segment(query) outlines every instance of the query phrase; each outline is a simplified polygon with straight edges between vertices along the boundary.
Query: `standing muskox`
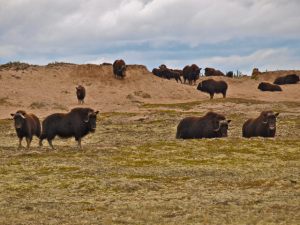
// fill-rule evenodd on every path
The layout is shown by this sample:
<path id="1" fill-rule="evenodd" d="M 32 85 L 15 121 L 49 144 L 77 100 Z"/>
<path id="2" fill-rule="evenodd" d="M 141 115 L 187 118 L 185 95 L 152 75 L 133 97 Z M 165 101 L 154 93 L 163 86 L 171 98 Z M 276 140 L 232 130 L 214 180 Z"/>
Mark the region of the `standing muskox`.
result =
<path id="1" fill-rule="evenodd" d="M 224 73 L 219 70 L 215 70 L 217 69 L 207 67 L 206 69 L 205 67 L 205 76 L 225 76 Z"/>
<path id="2" fill-rule="evenodd" d="M 258 89 L 262 91 L 273 91 L 271 92 L 278 91 L 282 91 L 281 87 L 277 85 L 271 84 L 266 82 L 262 82 L 258 85 Z"/>
<path id="3" fill-rule="evenodd" d="M 11 117 L 12 116 L 14 120 L 14 124 L 17 135 L 19 139 L 19 148 L 23 147 L 21 143 L 24 137 L 26 138 L 27 146 L 28 149 L 34 135 L 38 137 L 40 136 L 41 131 L 41 127 L 40 122 L 37 116 L 33 114 L 27 114 L 24 110 L 20 110 L 15 113 L 11 113 Z"/>
<path id="4" fill-rule="evenodd" d="M 212 99 L 215 93 L 222 93 L 224 99 L 226 96 L 226 94 L 228 87 L 227 83 L 224 81 L 216 81 L 212 79 L 207 79 L 209 80 L 205 80 L 199 83 L 197 89 L 203 92 L 209 93 L 210 95 L 210 99 Z"/>
<path id="5" fill-rule="evenodd" d="M 164 78 L 169 80 L 171 79 L 175 79 L 178 84 L 178 82 L 179 80 L 182 84 L 181 76 L 180 78 L 182 71 L 180 70 L 176 70 L 167 68 L 167 66 L 163 64 L 158 67 L 160 68 L 154 68 L 152 71 L 153 74 L 159 77 Z"/>
<path id="6" fill-rule="evenodd" d="M 196 64 L 192 64 L 191 66 L 188 65 L 184 67 L 182 72 L 184 80 L 184 82 L 185 84 L 187 79 L 190 85 L 192 85 L 192 81 L 194 81 L 194 84 L 196 84 L 196 80 L 198 80 L 200 75 L 200 72 L 202 68 L 199 68 Z"/>
<path id="7" fill-rule="evenodd" d="M 179 139 L 184 139 L 205 138 L 212 138 L 227 137 L 228 124 L 232 121 L 230 120 L 226 120 L 224 116 L 223 115 L 212 112 L 208 112 L 205 116 L 201 117 L 188 117 L 181 120 L 177 128 L 176 138 Z"/>
<path id="8" fill-rule="evenodd" d="M 96 126 L 96 117 L 99 111 L 95 111 L 90 108 L 74 108 L 68 113 L 57 113 L 50 115 L 46 117 L 42 124 L 42 133 L 40 137 L 40 146 L 42 146 L 42 140 L 47 139 L 50 146 L 53 150 L 52 140 L 57 136 L 64 138 L 75 137 L 75 139 L 78 143 L 79 148 L 81 148 L 81 139 L 90 132 L 95 132 Z"/>
<path id="9" fill-rule="evenodd" d="M 260 116 L 255 119 L 249 119 L 243 124 L 242 133 L 243 137 L 249 138 L 252 137 L 259 137 L 257 136 L 266 137 L 274 137 L 276 132 L 276 119 L 279 114 L 280 113 L 275 113 L 272 111 L 265 111 L 261 112 Z"/>
<path id="10" fill-rule="evenodd" d="M 274 84 L 280 85 L 289 84 L 295 84 L 299 82 L 300 81 L 299 76 L 298 76 L 295 74 L 289 74 L 291 75 L 282 76 L 284 77 L 279 77 L 275 79 Z"/>
<path id="11" fill-rule="evenodd" d="M 126 76 L 125 71 L 126 73 L 126 65 L 124 60 L 120 59 L 121 60 L 115 60 L 115 62 L 113 64 L 113 72 L 116 78 L 121 78 L 121 79 L 125 77 Z"/>
<path id="12" fill-rule="evenodd" d="M 82 85 L 78 85 L 76 88 L 76 94 L 78 101 L 79 104 L 83 104 L 84 103 L 84 99 L 86 94 L 86 90 L 85 89 Z"/>

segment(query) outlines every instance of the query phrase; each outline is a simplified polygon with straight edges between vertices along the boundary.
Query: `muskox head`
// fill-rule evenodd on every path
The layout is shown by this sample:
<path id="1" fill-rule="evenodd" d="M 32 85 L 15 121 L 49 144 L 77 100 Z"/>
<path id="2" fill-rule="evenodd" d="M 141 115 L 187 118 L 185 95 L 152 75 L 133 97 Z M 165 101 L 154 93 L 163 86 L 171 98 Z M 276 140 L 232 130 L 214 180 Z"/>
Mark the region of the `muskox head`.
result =
<path id="1" fill-rule="evenodd" d="M 87 123 L 88 127 L 91 132 L 95 132 L 96 128 L 96 120 L 97 114 L 100 112 L 98 111 L 89 111 L 85 119 L 84 120 L 85 123 Z"/>
<path id="2" fill-rule="evenodd" d="M 267 126 L 269 130 L 275 130 L 276 128 L 276 119 L 279 114 L 280 113 L 275 113 L 271 111 L 267 111 L 269 112 L 263 112 L 262 115 L 263 118 L 262 123 L 266 125 Z"/>
<path id="3" fill-rule="evenodd" d="M 219 135 L 219 137 L 227 137 L 228 135 L 228 127 L 230 126 L 228 126 L 231 121 L 232 120 L 220 120 L 216 122 L 216 129 L 215 127 L 214 132 L 217 132 Z"/>
<path id="4" fill-rule="evenodd" d="M 18 111 L 15 113 L 11 113 L 12 118 L 13 116 L 15 129 L 21 129 L 23 125 L 25 122 L 26 116 L 25 118 L 26 113 L 23 111 Z"/>

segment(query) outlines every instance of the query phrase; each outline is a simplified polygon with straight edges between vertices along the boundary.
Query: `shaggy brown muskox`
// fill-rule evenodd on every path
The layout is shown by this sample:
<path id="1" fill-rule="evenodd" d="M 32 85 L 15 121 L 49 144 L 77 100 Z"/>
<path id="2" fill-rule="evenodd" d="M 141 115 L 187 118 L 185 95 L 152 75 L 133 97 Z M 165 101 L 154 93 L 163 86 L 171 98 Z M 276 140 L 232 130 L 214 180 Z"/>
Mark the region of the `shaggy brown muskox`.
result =
<path id="1" fill-rule="evenodd" d="M 262 91 L 272 91 L 270 92 L 278 91 L 282 91 L 281 87 L 277 85 L 271 84 L 266 82 L 262 82 L 258 85 L 258 89 L 260 89 Z"/>
<path id="2" fill-rule="evenodd" d="M 225 76 L 224 73 L 219 70 L 217 70 L 213 68 L 207 68 L 209 67 L 205 68 L 205 76 Z"/>
<path id="3" fill-rule="evenodd" d="M 243 137 L 249 138 L 252 137 L 259 137 L 257 136 L 266 137 L 274 137 L 276 132 L 276 118 L 278 117 L 279 113 L 275 113 L 272 111 L 265 111 L 261 112 L 260 116 L 255 119 L 249 119 L 243 124 L 242 133 Z"/>
<path id="4" fill-rule="evenodd" d="M 22 146 L 22 141 L 24 137 L 26 138 L 27 146 L 28 149 L 34 135 L 38 137 L 39 138 L 41 131 L 41 127 L 40 122 L 37 116 L 33 114 L 27 114 L 24 110 L 20 110 L 15 113 L 11 113 L 12 118 L 13 116 L 14 121 L 14 125 L 17 135 L 19 139 L 19 148 L 23 147 Z"/>
<path id="5" fill-rule="evenodd" d="M 191 66 L 188 65 L 184 67 L 182 71 L 184 82 L 185 84 L 187 79 L 190 85 L 192 85 L 193 80 L 195 85 L 196 84 L 196 80 L 198 80 L 200 75 L 200 72 L 202 68 L 199 68 L 196 64 L 192 64 Z"/>
<path id="6" fill-rule="evenodd" d="M 197 89 L 203 92 L 209 93 L 210 97 L 210 99 L 212 99 L 215 93 L 222 93 L 224 99 L 226 96 L 226 94 L 228 86 L 226 82 L 224 81 L 216 81 L 212 79 L 207 79 L 209 80 L 205 80 L 199 83 Z"/>
<path id="7" fill-rule="evenodd" d="M 226 120 L 224 116 L 223 115 L 212 112 L 208 112 L 205 116 L 201 117 L 188 117 L 181 120 L 177 128 L 176 138 L 179 139 L 184 139 L 205 138 L 212 138 L 227 137 L 228 124 L 232 121 L 230 120 Z"/>
<path id="8" fill-rule="evenodd" d="M 124 60 L 120 59 L 121 60 L 116 60 L 113 64 L 113 72 L 116 78 L 121 78 L 121 79 L 125 77 L 126 76 L 125 71 L 126 73 L 126 65 Z"/>
<path id="9" fill-rule="evenodd" d="M 300 77 L 295 74 L 289 74 L 291 75 L 282 76 L 284 77 L 279 77 L 275 79 L 274 84 L 280 85 L 289 84 L 294 84 L 298 83 L 300 79 L 298 78 Z"/>
<path id="10" fill-rule="evenodd" d="M 83 104 L 84 103 L 84 99 L 86 95 L 86 90 L 82 85 L 78 85 L 76 88 L 76 94 L 78 101 L 79 104 Z"/>
<path id="11" fill-rule="evenodd" d="M 64 138 L 75 137 L 75 139 L 78 143 L 79 148 L 81 148 L 81 139 L 86 135 L 91 132 L 95 132 L 96 126 L 96 117 L 99 111 L 95 111 L 90 108 L 74 108 L 68 113 L 55 113 L 45 118 L 42 124 L 42 133 L 40 137 L 40 146 L 42 146 L 42 140 L 47 139 L 50 146 L 53 150 L 52 140 L 57 136 Z"/>

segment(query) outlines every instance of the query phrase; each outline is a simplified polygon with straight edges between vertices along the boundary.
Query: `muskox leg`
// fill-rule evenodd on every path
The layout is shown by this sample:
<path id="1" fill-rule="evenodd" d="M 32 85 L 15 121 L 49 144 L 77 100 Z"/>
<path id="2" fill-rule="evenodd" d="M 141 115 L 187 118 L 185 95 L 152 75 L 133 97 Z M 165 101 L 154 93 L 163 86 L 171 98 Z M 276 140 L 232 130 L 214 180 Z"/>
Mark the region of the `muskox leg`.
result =
<path id="1" fill-rule="evenodd" d="M 55 149 L 52 143 L 52 139 L 47 139 L 47 140 L 49 144 L 52 149 Z"/>
<path id="2" fill-rule="evenodd" d="M 78 143 L 78 148 L 81 149 L 82 149 L 81 142 L 81 138 L 75 138 L 75 139 Z"/>
<path id="3" fill-rule="evenodd" d="M 27 147 L 27 149 L 29 149 L 31 141 L 32 141 L 32 137 L 26 137 Z"/>
<path id="4" fill-rule="evenodd" d="M 22 138 L 19 138 L 19 144 L 18 148 L 20 149 L 22 146 L 21 142 L 22 143 L 23 136 Z"/>
<path id="5" fill-rule="evenodd" d="M 226 92 L 223 92 L 225 93 L 221 93 L 223 94 L 223 98 L 226 98 Z"/>
<path id="6" fill-rule="evenodd" d="M 210 99 L 213 99 L 214 95 L 213 93 L 210 93 Z"/>

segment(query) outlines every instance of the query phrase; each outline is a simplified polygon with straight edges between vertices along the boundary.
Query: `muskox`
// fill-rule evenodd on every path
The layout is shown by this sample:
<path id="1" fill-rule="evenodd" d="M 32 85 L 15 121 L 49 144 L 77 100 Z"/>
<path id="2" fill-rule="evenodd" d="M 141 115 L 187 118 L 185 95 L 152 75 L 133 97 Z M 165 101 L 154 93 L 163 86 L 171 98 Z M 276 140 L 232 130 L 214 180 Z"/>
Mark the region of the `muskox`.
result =
<path id="1" fill-rule="evenodd" d="M 208 112 L 205 116 L 201 117 L 189 117 L 182 119 L 177 127 L 177 131 L 176 136 L 177 139 L 184 139 L 205 138 L 214 138 L 227 137 L 227 134 L 228 126 L 231 121 L 232 120 L 226 120 L 224 116 L 223 115 L 212 112 Z"/>
<path id="2" fill-rule="evenodd" d="M 84 99 L 86 94 L 86 90 L 85 89 L 82 85 L 78 85 L 76 88 L 76 95 L 78 100 L 78 104 L 82 104 L 84 103 Z"/>
<path id="3" fill-rule="evenodd" d="M 233 78 L 234 76 L 233 71 L 230 71 L 226 73 L 226 77 Z"/>
<path id="4" fill-rule="evenodd" d="M 225 76 L 224 73 L 219 70 L 215 70 L 217 69 L 207 67 L 206 69 L 205 67 L 205 76 Z"/>
<path id="5" fill-rule="evenodd" d="M 261 82 L 258 86 L 258 89 L 262 91 L 272 91 L 270 92 L 278 91 L 282 91 L 281 87 L 280 86 L 265 82 Z"/>
<path id="6" fill-rule="evenodd" d="M 188 65 L 184 67 L 182 71 L 184 82 L 185 84 L 187 79 L 190 85 L 192 85 L 193 80 L 195 85 L 196 84 L 196 80 L 198 80 L 200 75 L 200 72 L 202 68 L 199 68 L 196 64 L 192 64 L 191 66 Z"/>
<path id="7" fill-rule="evenodd" d="M 284 77 L 279 77 L 275 79 L 274 84 L 280 85 L 289 84 L 294 84 L 298 83 L 300 79 L 298 78 L 300 77 L 295 74 L 289 74 L 291 75 L 282 76 Z"/>
<path id="8" fill-rule="evenodd" d="M 212 79 L 207 79 L 209 80 L 205 80 L 199 83 L 197 89 L 200 91 L 208 93 L 210 95 L 210 99 L 212 99 L 215 93 L 222 93 L 224 99 L 226 96 L 226 94 L 228 86 L 226 82 L 224 81 L 216 81 Z"/>
<path id="9" fill-rule="evenodd" d="M 23 147 L 22 146 L 22 141 L 24 137 L 26 138 L 27 146 L 28 149 L 34 135 L 38 137 L 40 137 L 41 131 L 41 127 L 40 122 L 37 116 L 33 114 L 27 114 L 24 110 L 20 110 L 15 113 L 11 113 L 12 118 L 13 116 L 14 121 L 14 125 L 17 135 L 19 139 L 19 148 Z"/>
<path id="10" fill-rule="evenodd" d="M 180 70 L 175 70 L 167 68 L 167 66 L 163 64 L 158 67 L 160 68 L 154 68 L 152 71 L 153 74 L 159 77 L 164 78 L 169 80 L 171 79 L 175 79 L 177 83 L 179 80 L 182 84 L 181 76 L 180 78 L 182 71 Z"/>
<path id="11" fill-rule="evenodd" d="M 126 73 L 126 65 L 124 60 L 120 59 L 118 60 L 116 60 L 113 64 L 113 72 L 116 78 L 120 78 L 122 79 L 126 76 L 125 71 Z"/>
<path id="12" fill-rule="evenodd" d="M 53 150 L 52 140 L 57 136 L 64 138 L 76 137 L 74 138 L 78 143 L 79 148 L 81 148 L 81 139 L 86 135 L 91 132 L 95 132 L 96 126 L 96 117 L 99 111 L 95 111 L 90 108 L 74 108 L 68 113 L 55 113 L 46 117 L 42 123 L 42 133 L 40 137 L 40 146 L 42 146 L 42 140 L 47 139 L 50 146 Z"/>
<path id="13" fill-rule="evenodd" d="M 243 124 L 242 131 L 242 136 L 247 138 L 260 136 L 263 137 L 274 137 L 276 132 L 276 118 L 278 117 L 279 113 L 275 113 L 272 111 L 263 111 L 258 118 L 254 119 L 249 119 Z"/>

